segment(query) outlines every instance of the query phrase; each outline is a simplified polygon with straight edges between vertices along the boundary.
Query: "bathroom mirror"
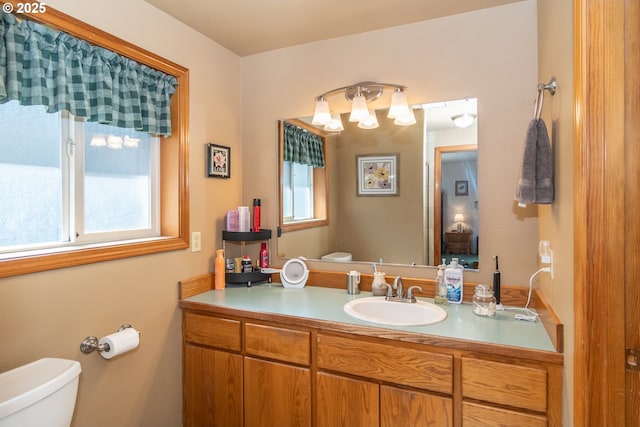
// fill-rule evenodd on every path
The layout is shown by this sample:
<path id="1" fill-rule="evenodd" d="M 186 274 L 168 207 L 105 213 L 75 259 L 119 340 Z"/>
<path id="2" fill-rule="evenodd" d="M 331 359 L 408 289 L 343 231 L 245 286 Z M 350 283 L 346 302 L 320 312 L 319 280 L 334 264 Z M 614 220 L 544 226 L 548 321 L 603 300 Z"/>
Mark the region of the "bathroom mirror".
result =
<path id="1" fill-rule="evenodd" d="M 362 130 L 348 120 L 349 113 L 342 114 L 343 132 L 328 132 L 311 124 L 311 117 L 290 120 L 324 137 L 327 183 L 326 199 L 329 220 L 307 227 L 303 219 L 294 230 L 289 225 L 278 239 L 278 256 L 282 258 L 305 257 L 329 262 L 350 261 L 405 265 L 439 265 L 441 258 L 457 257 L 469 268 L 478 268 L 478 242 L 479 238 L 477 164 L 477 101 L 474 97 L 460 100 L 414 105 L 416 124 L 409 126 L 398 126 L 386 117 L 386 110 L 376 110 L 379 128 Z M 363 194 L 358 175 L 363 173 L 364 165 L 391 168 L 396 190 L 373 195 Z M 289 183 L 290 165 L 283 167 L 282 154 L 279 163 L 280 185 L 280 227 L 286 222 L 282 214 L 282 198 L 296 192 Z M 469 113 L 472 120 L 468 127 L 456 127 L 451 117 Z M 280 146 L 282 151 L 284 134 L 280 132 Z M 311 197 L 299 196 L 308 204 Z"/>

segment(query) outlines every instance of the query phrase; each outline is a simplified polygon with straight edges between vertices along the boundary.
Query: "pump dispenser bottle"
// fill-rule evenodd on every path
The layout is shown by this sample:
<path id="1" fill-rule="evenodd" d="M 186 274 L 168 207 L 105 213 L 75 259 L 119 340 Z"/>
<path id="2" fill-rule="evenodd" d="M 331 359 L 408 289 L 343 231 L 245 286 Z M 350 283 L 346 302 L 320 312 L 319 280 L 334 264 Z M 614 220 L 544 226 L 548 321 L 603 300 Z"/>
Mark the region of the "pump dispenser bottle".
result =
<path id="1" fill-rule="evenodd" d="M 448 304 L 447 291 L 446 284 L 444 278 L 444 271 L 446 267 L 446 261 L 444 258 L 441 265 L 439 265 L 436 278 L 435 295 L 434 302 L 437 304 Z"/>

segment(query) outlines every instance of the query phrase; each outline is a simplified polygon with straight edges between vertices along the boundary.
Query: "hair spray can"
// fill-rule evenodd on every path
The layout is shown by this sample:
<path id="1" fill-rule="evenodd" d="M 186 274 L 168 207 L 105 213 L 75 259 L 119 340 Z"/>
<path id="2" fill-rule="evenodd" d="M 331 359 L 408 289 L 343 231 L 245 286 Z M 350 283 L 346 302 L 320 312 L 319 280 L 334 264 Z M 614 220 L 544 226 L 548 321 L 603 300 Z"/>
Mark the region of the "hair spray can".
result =
<path id="1" fill-rule="evenodd" d="M 256 232 L 260 231 L 260 226 L 261 226 L 260 222 L 261 212 L 261 200 L 259 199 L 253 199 L 253 226 L 252 231 Z"/>

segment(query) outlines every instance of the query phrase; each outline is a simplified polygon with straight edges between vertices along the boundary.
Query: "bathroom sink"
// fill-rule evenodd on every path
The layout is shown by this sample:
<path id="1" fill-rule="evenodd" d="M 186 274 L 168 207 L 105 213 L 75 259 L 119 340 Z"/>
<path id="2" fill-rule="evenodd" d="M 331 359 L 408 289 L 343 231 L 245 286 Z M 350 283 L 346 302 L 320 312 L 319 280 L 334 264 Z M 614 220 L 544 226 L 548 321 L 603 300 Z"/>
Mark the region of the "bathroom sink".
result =
<path id="1" fill-rule="evenodd" d="M 408 303 L 387 301 L 384 297 L 366 297 L 353 300 L 344 305 L 344 311 L 348 314 L 356 318 L 378 324 L 398 326 L 419 326 L 433 324 L 443 321 L 447 316 L 446 310 L 434 304 L 423 301 L 418 301 L 415 303 Z"/>

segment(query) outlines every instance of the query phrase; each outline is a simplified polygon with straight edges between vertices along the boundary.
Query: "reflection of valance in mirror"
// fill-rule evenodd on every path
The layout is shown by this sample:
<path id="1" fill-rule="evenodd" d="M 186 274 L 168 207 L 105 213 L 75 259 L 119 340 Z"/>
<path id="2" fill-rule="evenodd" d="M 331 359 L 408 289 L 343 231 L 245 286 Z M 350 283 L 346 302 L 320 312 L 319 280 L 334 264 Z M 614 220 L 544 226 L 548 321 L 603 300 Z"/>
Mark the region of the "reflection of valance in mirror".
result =
<path id="1" fill-rule="evenodd" d="M 284 145 L 283 160 L 311 166 L 315 168 L 323 168 L 325 165 L 325 160 L 322 140 L 319 136 L 305 130 L 288 122 L 284 122 Z"/>

